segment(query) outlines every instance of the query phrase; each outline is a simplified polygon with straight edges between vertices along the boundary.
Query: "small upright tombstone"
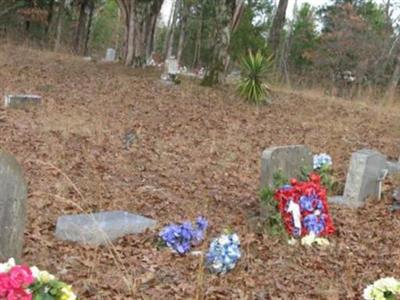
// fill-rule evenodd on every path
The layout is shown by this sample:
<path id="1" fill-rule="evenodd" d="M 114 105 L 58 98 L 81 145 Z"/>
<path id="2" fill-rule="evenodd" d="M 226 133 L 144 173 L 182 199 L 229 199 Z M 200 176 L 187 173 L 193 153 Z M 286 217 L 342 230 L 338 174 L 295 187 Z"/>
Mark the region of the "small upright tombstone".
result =
<path id="1" fill-rule="evenodd" d="M 379 198 L 381 190 L 380 185 L 382 174 L 386 170 L 387 166 L 386 157 L 382 154 L 376 151 L 368 149 L 364 149 L 353 153 L 351 157 L 351 161 L 347 175 L 344 193 L 342 198 L 339 196 L 331 198 L 331 202 L 342 204 L 352 207 L 359 207 L 363 205 L 368 197 L 374 197 Z"/>
<path id="2" fill-rule="evenodd" d="M 262 154 L 261 171 L 261 188 L 268 187 L 273 187 L 273 177 L 276 172 L 280 172 L 289 179 L 293 178 L 297 178 L 300 176 L 302 168 L 312 169 L 313 163 L 313 156 L 309 148 L 303 145 L 289 145 L 287 146 L 278 146 L 265 149 Z"/>
<path id="3" fill-rule="evenodd" d="M 105 62 L 106 61 L 111 62 L 115 61 L 116 56 L 116 52 L 115 49 L 111 48 L 108 48 L 106 52 Z"/>
<path id="4" fill-rule="evenodd" d="M 0 150 L 0 262 L 12 257 L 19 259 L 21 257 L 23 244 L 24 233 L 26 218 L 26 210 L 27 188 L 22 169 L 14 157 Z"/>
<path id="5" fill-rule="evenodd" d="M 274 183 L 273 180 L 274 174 L 278 172 L 289 179 L 299 177 L 301 173 L 301 169 L 303 168 L 311 169 L 313 165 L 313 157 L 309 148 L 303 145 L 289 145 L 287 146 L 281 146 L 269 148 L 263 151 L 262 155 L 261 170 L 261 189 L 267 187 L 273 188 Z M 261 201 L 260 214 L 262 220 L 267 220 L 270 216 L 272 212 L 270 205 Z"/>

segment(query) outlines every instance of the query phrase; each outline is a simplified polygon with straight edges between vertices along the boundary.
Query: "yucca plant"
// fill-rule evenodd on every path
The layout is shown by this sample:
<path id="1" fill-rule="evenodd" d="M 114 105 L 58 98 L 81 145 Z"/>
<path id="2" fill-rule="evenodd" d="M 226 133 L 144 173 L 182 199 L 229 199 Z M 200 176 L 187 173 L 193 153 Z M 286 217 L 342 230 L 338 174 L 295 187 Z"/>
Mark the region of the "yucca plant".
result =
<path id="1" fill-rule="evenodd" d="M 261 104 L 265 103 L 270 92 L 269 88 L 265 81 L 267 73 L 271 69 L 272 65 L 272 56 L 265 58 L 259 50 L 255 55 L 250 50 L 247 56 L 242 57 L 241 61 L 242 77 L 238 86 L 238 91 L 241 96 L 245 98 L 249 102 L 257 104 Z"/>

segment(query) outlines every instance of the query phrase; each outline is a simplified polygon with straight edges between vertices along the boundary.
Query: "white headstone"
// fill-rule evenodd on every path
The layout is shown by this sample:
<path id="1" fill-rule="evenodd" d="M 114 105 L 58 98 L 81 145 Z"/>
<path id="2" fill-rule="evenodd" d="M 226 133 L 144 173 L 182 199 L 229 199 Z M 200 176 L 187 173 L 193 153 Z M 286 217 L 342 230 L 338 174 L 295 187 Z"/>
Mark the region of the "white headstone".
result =
<path id="1" fill-rule="evenodd" d="M 5 99 L 5 107 L 16 108 L 21 108 L 32 105 L 39 104 L 40 104 L 42 99 L 40 96 L 34 95 L 6 95 L 4 99 Z"/>
<path id="2" fill-rule="evenodd" d="M 178 62 L 174 57 L 170 57 L 170 58 L 166 60 L 167 69 L 167 73 L 171 75 L 175 75 L 178 74 L 179 71 Z"/>
<path id="3" fill-rule="evenodd" d="M 112 48 L 108 48 L 106 54 L 105 60 L 108 61 L 115 61 L 116 53 L 115 49 Z"/>

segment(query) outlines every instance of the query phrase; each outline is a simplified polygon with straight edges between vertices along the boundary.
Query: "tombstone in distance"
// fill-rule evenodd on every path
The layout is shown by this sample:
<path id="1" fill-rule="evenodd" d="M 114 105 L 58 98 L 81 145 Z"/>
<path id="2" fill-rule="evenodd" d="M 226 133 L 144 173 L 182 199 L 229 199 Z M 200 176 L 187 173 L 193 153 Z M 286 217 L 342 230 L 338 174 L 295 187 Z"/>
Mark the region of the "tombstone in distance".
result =
<path id="1" fill-rule="evenodd" d="M 376 151 L 368 149 L 365 149 L 352 153 L 349 169 L 347 174 L 345 188 L 343 196 L 330 197 L 330 202 L 346 205 L 352 207 L 359 207 L 363 205 L 368 197 L 374 197 L 379 198 L 381 190 L 381 181 L 382 174 L 387 168 L 387 164 L 386 157 L 382 154 Z"/>
<path id="2" fill-rule="evenodd" d="M 23 108 L 27 107 L 31 105 L 40 104 L 42 99 L 40 96 L 34 95 L 6 95 L 5 98 L 5 107 L 16 108 Z"/>
<path id="3" fill-rule="evenodd" d="M 0 262 L 12 257 L 19 259 L 21 257 L 23 244 L 24 232 L 26 220 L 26 210 L 27 188 L 22 169 L 14 157 L 0 150 Z"/>
<path id="4" fill-rule="evenodd" d="M 115 49 L 111 48 L 108 48 L 106 52 L 105 62 L 106 61 L 111 62 L 115 61 L 116 56 L 116 52 Z"/>
<path id="5" fill-rule="evenodd" d="M 308 169 L 312 169 L 313 163 L 313 156 L 309 148 L 303 145 L 290 145 L 286 146 L 278 146 L 265 149 L 262 154 L 261 171 L 261 188 L 268 187 L 273 187 L 273 177 L 276 172 L 282 172 L 282 174 L 289 179 L 294 178 L 298 178 L 301 173 L 301 169 L 304 167 Z"/>
<path id="6" fill-rule="evenodd" d="M 105 245 L 116 239 L 129 234 L 140 233 L 149 228 L 154 228 L 156 225 L 156 221 L 145 217 L 122 211 L 110 211 L 91 214 L 65 215 L 58 218 L 56 229 L 56 237 L 59 239 L 93 245 Z"/>

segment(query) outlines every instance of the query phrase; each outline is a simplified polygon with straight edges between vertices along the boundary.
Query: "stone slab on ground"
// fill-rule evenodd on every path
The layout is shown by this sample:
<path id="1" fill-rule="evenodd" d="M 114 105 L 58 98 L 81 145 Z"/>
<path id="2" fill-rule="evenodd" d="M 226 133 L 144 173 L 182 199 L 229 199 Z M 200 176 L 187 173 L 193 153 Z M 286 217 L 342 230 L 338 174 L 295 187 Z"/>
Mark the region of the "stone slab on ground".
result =
<path id="1" fill-rule="evenodd" d="M 37 95 L 6 95 L 5 98 L 5 107 L 14 108 L 24 108 L 28 106 L 39 104 L 41 103 L 42 97 L 41 97 Z"/>
<path id="2" fill-rule="evenodd" d="M 58 239 L 93 245 L 103 245 L 107 244 L 111 241 L 129 234 L 141 233 L 147 229 L 156 227 L 156 221 L 139 215 L 133 214 L 123 211 L 111 211 L 109 212 L 102 212 L 90 214 L 66 215 L 58 218 L 56 229 L 56 236 Z"/>
<path id="3" fill-rule="evenodd" d="M 21 257 L 24 238 L 24 234 L 26 219 L 26 210 L 27 188 L 22 169 L 16 159 L 11 155 L 0 150 L 0 256 L 1 262 L 12 257 L 17 258 Z"/>
<path id="4" fill-rule="evenodd" d="M 304 167 L 312 169 L 313 163 L 313 155 L 309 148 L 303 145 L 290 145 L 286 146 L 278 146 L 265 149 L 262 154 L 261 171 L 261 188 L 273 186 L 273 177 L 276 172 L 281 171 L 283 175 L 289 179 L 294 178 L 298 178 L 301 173 L 301 169 Z"/>

